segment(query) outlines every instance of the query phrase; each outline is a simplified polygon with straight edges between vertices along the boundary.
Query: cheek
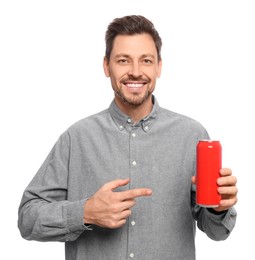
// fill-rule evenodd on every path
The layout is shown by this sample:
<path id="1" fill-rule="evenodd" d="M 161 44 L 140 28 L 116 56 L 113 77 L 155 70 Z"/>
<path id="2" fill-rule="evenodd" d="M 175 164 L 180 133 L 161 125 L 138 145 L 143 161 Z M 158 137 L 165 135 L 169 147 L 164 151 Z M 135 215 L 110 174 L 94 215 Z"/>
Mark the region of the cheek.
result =
<path id="1" fill-rule="evenodd" d="M 158 67 L 155 72 L 155 77 L 158 78 L 159 78 L 161 74 L 161 70 L 160 67 Z"/>
<path id="2" fill-rule="evenodd" d="M 151 82 L 154 84 L 156 83 L 157 79 L 159 76 L 159 75 L 157 71 L 153 71 L 153 73 L 151 73 L 149 77 L 150 77 Z"/>
<path id="3" fill-rule="evenodd" d="M 126 79 L 127 75 L 126 71 L 122 69 L 123 70 L 119 69 L 118 71 L 111 71 L 110 76 L 112 80 L 113 81 L 117 84 L 122 84 L 120 83 L 125 77 Z"/>
<path id="4" fill-rule="evenodd" d="M 116 89 L 120 89 L 120 85 L 119 80 L 115 77 L 111 75 L 110 74 L 110 79 L 112 87 L 112 88 L 116 90 Z"/>
<path id="5" fill-rule="evenodd" d="M 151 68 L 146 68 L 143 70 L 143 74 L 147 75 L 151 80 L 153 80 L 159 77 L 160 75 L 160 69 L 157 67 L 149 67 Z"/>

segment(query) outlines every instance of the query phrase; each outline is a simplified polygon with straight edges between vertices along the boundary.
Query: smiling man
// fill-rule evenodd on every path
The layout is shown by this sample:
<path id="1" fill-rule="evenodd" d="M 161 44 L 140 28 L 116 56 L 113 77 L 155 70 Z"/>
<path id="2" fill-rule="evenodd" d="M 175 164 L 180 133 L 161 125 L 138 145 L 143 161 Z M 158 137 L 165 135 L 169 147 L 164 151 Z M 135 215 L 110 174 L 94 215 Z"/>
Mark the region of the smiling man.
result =
<path id="1" fill-rule="evenodd" d="M 156 83 L 156 79 L 160 76 L 162 63 L 157 51 L 153 38 L 148 33 L 141 33 L 143 34 L 125 35 L 117 35 L 114 40 L 113 48 L 109 57 L 105 57 L 104 62 L 105 75 L 111 78 L 112 87 L 115 93 L 115 101 L 118 107 L 124 112 L 130 115 L 134 121 L 137 121 L 150 113 L 152 109 L 152 94 L 155 88 Z"/>
<path id="2" fill-rule="evenodd" d="M 149 260 L 195 260 L 195 234 L 196 226 L 214 240 L 224 240 L 229 236 L 235 225 L 236 213 L 234 206 L 237 201 L 236 179 L 229 168 L 220 169 L 221 176 L 217 181 L 222 199 L 219 206 L 213 209 L 203 208 L 197 205 L 195 199 L 196 190 L 195 183 L 196 146 L 199 140 L 209 138 L 206 129 L 195 120 L 160 107 L 153 93 L 157 79 L 161 73 L 162 62 L 161 57 L 161 39 L 153 24 L 143 16 L 133 15 L 115 19 L 108 27 L 106 34 L 106 53 L 104 59 L 104 73 L 110 79 L 115 96 L 109 108 L 99 113 L 81 120 L 70 127 L 62 134 L 36 175 L 25 190 L 19 209 L 18 223 L 21 234 L 25 239 L 43 241 L 65 241 L 66 260 L 83 260 L 87 259 L 118 260 L 130 259 Z"/>

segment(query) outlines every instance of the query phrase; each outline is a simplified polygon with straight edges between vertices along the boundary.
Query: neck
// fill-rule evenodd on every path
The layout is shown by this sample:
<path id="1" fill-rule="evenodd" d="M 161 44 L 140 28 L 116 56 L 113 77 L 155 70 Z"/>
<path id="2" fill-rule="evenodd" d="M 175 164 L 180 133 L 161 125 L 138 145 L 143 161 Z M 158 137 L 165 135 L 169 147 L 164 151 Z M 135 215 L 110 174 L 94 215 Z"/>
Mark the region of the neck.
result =
<path id="1" fill-rule="evenodd" d="M 151 94 L 142 104 L 138 105 L 132 105 L 125 102 L 117 96 L 115 94 L 115 101 L 120 110 L 131 118 L 134 123 L 136 123 L 140 121 L 143 118 L 150 114 L 151 111 L 153 107 L 152 96 Z"/>

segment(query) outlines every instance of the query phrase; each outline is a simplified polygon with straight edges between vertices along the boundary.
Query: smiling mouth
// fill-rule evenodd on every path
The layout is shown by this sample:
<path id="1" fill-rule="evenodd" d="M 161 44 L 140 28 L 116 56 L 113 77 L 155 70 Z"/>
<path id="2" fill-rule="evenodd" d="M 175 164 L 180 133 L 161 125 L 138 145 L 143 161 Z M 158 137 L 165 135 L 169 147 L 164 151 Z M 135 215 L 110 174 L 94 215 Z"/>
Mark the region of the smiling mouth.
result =
<path id="1" fill-rule="evenodd" d="M 148 81 L 144 79 L 125 79 L 127 80 L 123 80 L 122 83 L 128 88 L 132 89 L 136 89 L 143 88 L 147 83 L 148 85 Z"/>
<path id="2" fill-rule="evenodd" d="M 125 86 L 129 88 L 141 88 L 147 83 L 124 83 Z"/>

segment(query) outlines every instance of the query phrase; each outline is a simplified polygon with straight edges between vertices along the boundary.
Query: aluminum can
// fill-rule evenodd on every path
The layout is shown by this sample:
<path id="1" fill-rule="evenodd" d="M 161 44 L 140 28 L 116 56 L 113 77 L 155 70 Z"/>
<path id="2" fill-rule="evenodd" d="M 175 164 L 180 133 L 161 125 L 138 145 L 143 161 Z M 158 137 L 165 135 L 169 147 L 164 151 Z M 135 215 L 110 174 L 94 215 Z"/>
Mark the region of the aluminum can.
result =
<path id="1" fill-rule="evenodd" d="M 217 191 L 218 186 L 217 184 L 217 180 L 220 176 L 219 172 L 222 166 L 222 149 L 221 145 L 219 141 L 209 140 L 200 140 L 197 145 L 196 172 L 196 203 L 203 207 L 209 207 L 213 208 L 218 206 L 221 199 L 221 195 Z"/>

